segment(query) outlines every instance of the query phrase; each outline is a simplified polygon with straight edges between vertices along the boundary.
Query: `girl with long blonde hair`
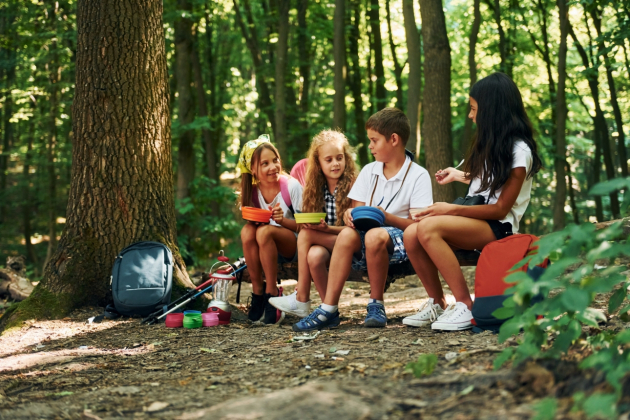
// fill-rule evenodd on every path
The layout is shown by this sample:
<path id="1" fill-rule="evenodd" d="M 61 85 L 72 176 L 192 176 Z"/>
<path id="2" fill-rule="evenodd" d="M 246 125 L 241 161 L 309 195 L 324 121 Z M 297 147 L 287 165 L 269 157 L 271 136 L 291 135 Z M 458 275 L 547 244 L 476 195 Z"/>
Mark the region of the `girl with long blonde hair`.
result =
<path id="1" fill-rule="evenodd" d="M 343 215 L 352 204 L 348 194 L 358 174 L 352 154 L 353 150 L 344 134 L 334 130 L 324 130 L 313 138 L 308 154 L 306 181 L 303 192 L 302 209 L 303 213 L 326 212 L 326 218 L 320 220 L 319 224 L 302 224 L 298 238 L 298 286 L 292 295 L 269 298 L 269 303 L 282 311 L 303 318 L 311 313 L 310 294 L 310 285 L 312 279 L 322 300 L 325 296 L 328 276 L 327 267 L 337 236 L 344 226 Z"/>

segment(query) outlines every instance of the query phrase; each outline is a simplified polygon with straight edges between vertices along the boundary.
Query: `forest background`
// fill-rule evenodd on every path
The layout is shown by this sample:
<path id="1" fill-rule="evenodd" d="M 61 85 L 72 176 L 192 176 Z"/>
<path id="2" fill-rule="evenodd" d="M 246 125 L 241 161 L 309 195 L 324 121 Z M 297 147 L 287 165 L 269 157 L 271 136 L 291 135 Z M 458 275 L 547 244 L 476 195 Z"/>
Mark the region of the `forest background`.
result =
<path id="1" fill-rule="evenodd" d="M 238 234 L 241 224 L 235 201 L 237 153 L 244 142 L 266 132 L 279 147 L 286 170 L 305 155 L 311 137 L 324 128 L 339 127 L 357 149 L 357 160 L 362 166 L 370 162 L 364 125 L 368 116 L 386 106 L 398 106 L 409 115 L 414 127 L 409 147 L 418 151 L 418 162 L 430 171 L 460 162 L 475 129 L 467 118 L 469 86 L 476 80 L 499 70 L 511 76 L 519 87 L 535 130 L 545 168 L 535 178 L 532 199 L 522 225 L 525 233 L 544 234 L 569 224 L 610 220 L 621 216 L 622 192 L 594 198 L 587 193 L 596 182 L 628 176 L 627 140 L 630 99 L 630 5 L 627 1 L 587 0 L 567 4 L 546 0 L 449 0 L 439 10 L 432 1 L 390 0 L 319 1 L 315 0 L 164 0 L 164 18 L 172 126 L 173 162 L 179 246 L 188 267 L 203 268 L 218 249 L 226 248 L 231 256 L 241 255 Z M 21 253 L 27 257 L 30 278 L 37 280 L 63 229 L 72 171 L 72 108 L 75 78 L 76 38 L 76 0 L 42 1 L 0 1 L 0 259 Z M 466 191 L 437 188 L 434 199 L 445 202 Z M 562 16 L 568 16 L 568 25 L 561 31 Z M 447 107 L 440 109 L 439 99 L 445 95 Z M 563 58 L 562 45 L 566 45 L 566 65 Z M 566 114 L 560 104 L 566 99 Z"/>

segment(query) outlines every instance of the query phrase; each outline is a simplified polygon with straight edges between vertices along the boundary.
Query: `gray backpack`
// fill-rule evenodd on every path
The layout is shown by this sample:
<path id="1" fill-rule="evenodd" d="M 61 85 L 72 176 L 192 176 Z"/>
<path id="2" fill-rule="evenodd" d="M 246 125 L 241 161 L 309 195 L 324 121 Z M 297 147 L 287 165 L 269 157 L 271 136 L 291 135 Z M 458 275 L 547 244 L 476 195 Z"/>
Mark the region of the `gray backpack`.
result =
<path id="1" fill-rule="evenodd" d="M 170 303 L 172 284 L 173 258 L 172 253 L 163 243 L 146 241 L 132 244 L 122 250 L 117 256 L 112 270 L 111 283 L 114 306 L 108 305 L 106 312 L 123 315 L 144 317 L 152 313 L 156 310 Z"/>

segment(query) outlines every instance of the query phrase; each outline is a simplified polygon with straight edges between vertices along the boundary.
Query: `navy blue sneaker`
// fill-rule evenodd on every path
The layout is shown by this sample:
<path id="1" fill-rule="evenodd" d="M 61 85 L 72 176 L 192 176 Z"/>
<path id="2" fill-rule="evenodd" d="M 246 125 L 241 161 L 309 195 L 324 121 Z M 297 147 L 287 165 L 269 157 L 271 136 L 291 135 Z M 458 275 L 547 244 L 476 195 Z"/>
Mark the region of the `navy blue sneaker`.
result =
<path id="1" fill-rule="evenodd" d="M 365 319 L 364 326 L 374 328 L 381 328 L 385 327 L 387 323 L 387 319 L 384 305 L 380 303 L 376 302 L 371 302 L 373 303 L 368 303 L 367 308 L 368 313 Z"/>
<path id="2" fill-rule="evenodd" d="M 316 330 L 320 330 L 324 328 L 337 327 L 340 323 L 339 312 L 331 313 L 324 310 L 320 307 L 317 307 L 312 313 L 292 326 L 293 331 L 298 332 L 303 332 Z"/>

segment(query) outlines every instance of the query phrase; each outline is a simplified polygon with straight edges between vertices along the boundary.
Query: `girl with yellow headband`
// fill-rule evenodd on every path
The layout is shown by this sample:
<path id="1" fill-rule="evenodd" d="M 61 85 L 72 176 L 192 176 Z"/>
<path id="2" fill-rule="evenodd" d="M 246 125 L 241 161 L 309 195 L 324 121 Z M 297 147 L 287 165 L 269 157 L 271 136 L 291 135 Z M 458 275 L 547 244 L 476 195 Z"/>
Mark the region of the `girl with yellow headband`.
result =
<path id="1" fill-rule="evenodd" d="M 277 262 L 292 262 L 297 260 L 297 226 L 293 212 L 300 212 L 302 204 L 302 187 L 300 183 L 283 172 L 279 153 L 270 141 L 268 135 L 262 135 L 256 140 L 248 141 L 242 148 L 237 167 L 241 172 L 241 188 L 240 203 L 241 207 L 257 207 L 272 210 L 272 216 L 268 224 L 248 222 L 241 231 L 243 251 L 252 283 L 252 297 L 248 317 L 252 322 L 261 320 L 266 324 L 273 324 L 281 322 L 285 314 L 269 303 L 269 298 L 282 295 L 282 290 L 277 287 Z M 284 182 L 287 186 L 289 197 L 282 193 L 280 185 Z M 261 277 L 264 271 L 266 284 Z M 283 181 L 280 177 L 286 177 Z"/>

